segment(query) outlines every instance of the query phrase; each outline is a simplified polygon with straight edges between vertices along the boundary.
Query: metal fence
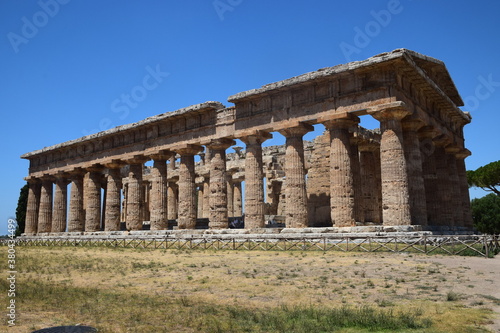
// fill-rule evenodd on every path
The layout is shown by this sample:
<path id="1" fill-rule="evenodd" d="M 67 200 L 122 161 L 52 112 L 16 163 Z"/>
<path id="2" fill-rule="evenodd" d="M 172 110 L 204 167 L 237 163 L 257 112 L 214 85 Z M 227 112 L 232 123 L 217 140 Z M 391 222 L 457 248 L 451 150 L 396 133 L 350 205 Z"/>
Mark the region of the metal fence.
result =
<path id="1" fill-rule="evenodd" d="M 202 236 L 196 235 L 180 237 L 176 236 L 157 236 L 127 237 L 91 236 L 75 236 L 66 238 L 45 236 L 41 237 L 26 238 L 22 237 L 15 240 L 17 246 L 44 246 L 95 247 L 157 249 L 194 250 L 236 250 L 291 251 L 295 250 L 306 251 L 374 252 L 413 253 L 459 255 L 468 255 L 490 257 L 497 253 L 500 249 L 497 236 L 487 235 L 449 235 L 391 236 L 335 236 L 331 235 L 319 236 L 302 236 L 273 238 L 256 235 L 235 236 L 225 235 L 216 235 Z M 7 240 L 2 240 L 2 245 L 7 244 Z"/>

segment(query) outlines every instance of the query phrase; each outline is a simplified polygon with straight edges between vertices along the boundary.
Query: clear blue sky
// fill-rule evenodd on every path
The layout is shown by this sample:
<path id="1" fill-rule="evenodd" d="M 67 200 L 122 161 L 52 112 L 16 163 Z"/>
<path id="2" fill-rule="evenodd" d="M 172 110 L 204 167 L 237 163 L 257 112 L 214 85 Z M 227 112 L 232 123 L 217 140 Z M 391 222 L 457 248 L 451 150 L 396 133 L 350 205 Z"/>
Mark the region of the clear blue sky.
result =
<path id="1" fill-rule="evenodd" d="M 28 173 L 28 161 L 18 158 L 21 154 L 158 114 L 214 99 L 230 106 L 226 99 L 230 95 L 321 68 L 362 59 L 398 48 L 408 48 L 444 61 L 460 93 L 467 104 L 463 110 L 472 112 L 473 122 L 465 129 L 466 145 L 474 154 L 466 160 L 468 170 L 500 159 L 498 134 L 500 97 L 500 1 L 442 1 L 406 0 L 360 1 L 228 0 L 142 1 L 50 0 L 30 1 L 2 0 L 0 4 L 0 69 L 1 151 L 0 234 L 6 234 L 8 218 L 15 215 L 19 191 Z M 157 80 L 145 79 L 151 72 L 156 72 Z M 472 190 L 472 197 L 485 195 L 482 191 Z M 134 93 L 135 99 L 127 101 L 121 97 Z M 276 134 L 277 139 L 267 144 L 283 142 Z"/>

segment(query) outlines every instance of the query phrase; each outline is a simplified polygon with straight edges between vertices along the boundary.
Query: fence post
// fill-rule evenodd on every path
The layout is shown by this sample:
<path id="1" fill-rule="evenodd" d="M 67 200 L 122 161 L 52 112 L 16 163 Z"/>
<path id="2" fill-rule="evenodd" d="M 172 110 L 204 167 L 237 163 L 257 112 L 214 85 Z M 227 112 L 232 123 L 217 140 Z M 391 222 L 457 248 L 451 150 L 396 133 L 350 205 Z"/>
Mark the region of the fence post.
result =
<path id="1" fill-rule="evenodd" d="M 485 250 L 485 254 L 486 258 L 489 258 L 489 249 L 487 235 L 483 235 L 483 239 Z"/>
<path id="2" fill-rule="evenodd" d="M 423 235 L 424 243 L 424 253 L 427 254 L 427 235 L 425 234 Z"/>

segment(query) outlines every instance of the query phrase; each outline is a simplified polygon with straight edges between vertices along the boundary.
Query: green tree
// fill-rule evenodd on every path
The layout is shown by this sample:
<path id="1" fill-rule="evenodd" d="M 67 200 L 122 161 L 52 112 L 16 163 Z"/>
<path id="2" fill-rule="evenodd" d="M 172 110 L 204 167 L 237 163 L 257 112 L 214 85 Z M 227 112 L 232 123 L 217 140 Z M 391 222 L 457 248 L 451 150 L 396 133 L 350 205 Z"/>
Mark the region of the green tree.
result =
<path id="1" fill-rule="evenodd" d="M 479 187 L 486 191 L 490 191 L 494 192 L 498 196 L 500 196 L 500 161 L 492 162 L 479 168 L 475 170 L 471 170 L 467 171 L 467 176 L 469 187 Z"/>
<path id="2" fill-rule="evenodd" d="M 16 218 L 18 226 L 16 231 L 16 235 L 18 236 L 22 233 L 24 233 L 25 227 L 26 213 L 28 197 L 29 187 L 28 183 L 27 183 L 21 188 L 20 193 L 20 195 L 18 200 L 18 204 L 16 210 Z"/>
<path id="3" fill-rule="evenodd" d="M 481 198 L 473 199 L 471 202 L 472 214 L 475 227 L 481 232 L 489 234 L 500 234 L 500 197 L 492 193 L 491 193 Z"/>

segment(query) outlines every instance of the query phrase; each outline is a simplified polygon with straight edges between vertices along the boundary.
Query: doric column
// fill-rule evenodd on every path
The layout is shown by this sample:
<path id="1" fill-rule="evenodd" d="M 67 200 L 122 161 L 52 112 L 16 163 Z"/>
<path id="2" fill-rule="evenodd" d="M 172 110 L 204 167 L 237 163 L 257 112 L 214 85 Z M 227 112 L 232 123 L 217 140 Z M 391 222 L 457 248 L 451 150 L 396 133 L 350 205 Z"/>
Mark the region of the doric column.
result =
<path id="1" fill-rule="evenodd" d="M 203 207 L 202 218 L 209 218 L 210 212 L 209 214 L 210 208 L 210 180 L 208 176 L 206 176 L 205 178 L 204 176 L 203 187 Z"/>
<path id="2" fill-rule="evenodd" d="M 228 228 L 227 187 L 226 160 L 226 149 L 235 144 L 233 139 L 220 139 L 212 140 L 208 146 L 210 150 L 211 160 L 209 168 L 210 168 L 210 205 L 209 228 L 212 229 L 223 229 Z"/>
<path id="3" fill-rule="evenodd" d="M 420 142 L 417 133 L 418 130 L 424 126 L 423 122 L 415 119 L 410 119 L 402 122 L 403 130 L 404 149 L 407 166 L 410 208 L 412 224 L 426 226 L 427 224 L 427 211 L 424 180 L 422 169 L 422 160 L 420 146 Z"/>
<path id="4" fill-rule="evenodd" d="M 459 177 L 457 169 L 457 161 L 456 154 L 462 149 L 459 147 L 450 145 L 445 148 L 445 152 L 447 157 L 448 170 L 450 189 L 453 189 L 454 194 L 451 196 L 450 205 L 452 210 L 453 222 L 453 226 L 463 226 L 464 222 L 463 217 L 464 217 L 462 201 L 462 197 Z"/>
<path id="5" fill-rule="evenodd" d="M 179 190 L 178 205 L 178 229 L 194 229 L 196 225 L 196 198 L 195 175 L 195 169 L 194 156 L 202 150 L 202 146 L 192 145 L 187 145 L 177 150 L 177 153 L 181 156 L 179 168 L 179 177 L 178 186 Z"/>
<path id="6" fill-rule="evenodd" d="M 136 156 L 132 159 L 127 161 L 129 164 L 128 187 L 127 192 L 127 207 L 126 226 L 127 230 L 142 230 L 143 221 L 142 218 L 142 213 L 144 204 L 143 173 L 143 165 L 149 158 L 142 156 Z"/>
<path id="7" fill-rule="evenodd" d="M 121 190 L 122 186 L 121 169 L 125 164 L 124 162 L 120 161 L 114 161 L 105 165 L 108 169 L 107 178 L 107 183 L 105 199 L 106 210 L 105 211 L 105 222 L 104 231 L 116 231 L 120 230 L 121 214 Z"/>
<path id="8" fill-rule="evenodd" d="M 243 215 L 242 210 L 242 179 L 233 179 L 234 188 L 233 189 L 233 193 L 234 201 L 233 205 L 234 209 L 234 217 L 240 217 Z"/>
<path id="9" fill-rule="evenodd" d="M 55 177 L 55 191 L 53 208 L 52 221 L 52 232 L 66 232 L 67 214 L 67 186 L 69 183 L 67 174 L 57 174 Z"/>
<path id="10" fill-rule="evenodd" d="M 107 203 L 106 199 L 108 195 L 107 194 L 107 178 L 103 173 L 101 176 L 101 190 L 102 188 L 101 195 L 103 199 L 102 198 L 101 213 L 101 226 L 100 230 L 105 230 L 107 221 L 106 220 Z"/>
<path id="11" fill-rule="evenodd" d="M 203 218 L 203 208 L 204 210 L 203 203 L 203 198 L 204 194 L 203 187 L 203 182 L 200 184 L 197 183 L 196 187 L 197 191 L 197 218 Z"/>
<path id="12" fill-rule="evenodd" d="M 41 189 L 39 209 L 38 222 L 38 233 L 44 233 L 51 232 L 52 216 L 52 211 L 53 189 L 53 180 L 51 176 L 44 176 L 42 179 L 42 184 Z"/>
<path id="13" fill-rule="evenodd" d="M 338 227 L 355 226 L 355 201 L 354 174 L 353 165 L 354 165 L 352 149 L 350 138 L 349 128 L 359 123 L 359 117 L 349 114 L 345 117 L 331 120 L 324 122 L 325 127 L 329 130 L 330 134 L 330 190 L 331 218 L 334 226 Z"/>
<path id="14" fill-rule="evenodd" d="M 265 132 L 258 132 L 252 135 L 240 138 L 246 145 L 245 170 L 245 229 L 262 228 L 265 226 L 265 218 L 264 193 L 262 143 L 268 139 L 272 138 L 272 134 Z"/>
<path id="15" fill-rule="evenodd" d="M 25 234 L 30 235 L 34 235 L 37 233 L 38 225 L 38 218 L 40 198 L 40 191 L 41 191 L 39 179 L 30 177 L 27 180 L 29 188 L 28 193 L 27 209 L 26 213 L 25 228 Z"/>
<path id="16" fill-rule="evenodd" d="M 435 145 L 433 140 L 437 135 L 437 131 L 431 127 L 425 127 L 418 131 L 418 136 L 421 142 L 420 144 L 422 163 L 422 169 L 426 201 L 427 221 L 427 225 L 438 225 L 440 204 L 437 192 L 437 179 L 436 172 L 435 149 Z"/>
<path id="17" fill-rule="evenodd" d="M 176 220 L 177 218 L 178 200 L 177 202 L 178 196 L 178 186 L 174 181 L 170 181 L 168 182 L 167 193 L 167 214 L 168 220 Z"/>
<path id="18" fill-rule="evenodd" d="M 85 212 L 83 203 L 84 191 L 84 176 L 85 172 L 79 168 L 70 173 L 71 182 L 70 200 L 70 204 L 68 220 L 68 232 L 80 232 L 84 231 L 85 219 Z"/>
<path id="19" fill-rule="evenodd" d="M 85 215 L 85 231 L 90 232 L 101 231 L 101 183 L 102 171 L 104 167 L 100 165 L 95 165 L 86 169 L 88 175 L 84 189 Z"/>
<path id="20" fill-rule="evenodd" d="M 234 217 L 234 192 L 233 188 L 232 175 L 229 173 L 227 173 L 227 201 L 228 213 L 228 217 Z"/>
<path id="21" fill-rule="evenodd" d="M 381 223 L 381 209 L 380 205 L 381 197 L 380 170 L 380 163 L 377 155 L 380 151 L 379 145 L 375 143 L 364 143 L 359 145 L 360 157 L 360 164 L 361 192 L 364 216 L 364 221 L 379 224 Z"/>
<path id="22" fill-rule="evenodd" d="M 297 126 L 279 131 L 286 137 L 285 166 L 286 184 L 285 191 L 287 204 L 285 218 L 286 227 L 293 228 L 303 228 L 308 226 L 307 194 L 305 176 L 304 149 L 302 138 L 304 134 L 314 130 L 313 126 L 305 123 L 301 123 Z"/>
<path id="23" fill-rule="evenodd" d="M 151 170 L 151 182 L 150 199 L 151 203 L 150 214 L 150 220 L 151 230 L 166 230 L 168 227 L 168 214 L 167 185 L 167 169 L 166 160 L 175 154 L 171 152 L 166 151 L 162 151 L 158 154 L 152 155 L 151 157 L 154 161 Z"/>
<path id="24" fill-rule="evenodd" d="M 351 135 L 350 140 L 350 148 L 352 168 L 353 179 L 354 189 L 354 216 L 356 222 L 365 222 L 364 218 L 363 205 L 363 201 L 361 183 L 359 152 L 358 144 L 362 141 L 360 138 Z"/>
<path id="25" fill-rule="evenodd" d="M 449 169 L 447 155 L 444 148 L 452 142 L 448 137 L 442 136 L 435 140 L 435 153 L 437 184 L 437 193 L 439 201 L 439 225 L 446 226 L 454 226 L 453 215 L 452 198 L 451 183 L 449 177 L 450 170 Z"/>
<path id="26" fill-rule="evenodd" d="M 122 192 L 123 196 L 122 203 L 121 221 L 126 221 L 127 213 L 127 207 L 128 187 L 128 177 L 127 180 L 122 179 Z"/>
<path id="27" fill-rule="evenodd" d="M 278 207 L 279 207 L 282 188 L 283 183 L 281 179 L 273 179 L 268 177 L 266 182 L 267 188 L 267 202 L 269 205 L 269 209 L 268 214 L 271 215 L 279 215 L 278 211 Z"/>
<path id="28" fill-rule="evenodd" d="M 403 133 L 401 120 L 411 112 L 402 107 L 393 107 L 370 113 L 374 118 L 380 121 L 381 127 L 381 145 L 380 149 L 381 167 L 383 222 L 384 225 L 411 225 L 411 219 L 409 196 L 407 166 L 403 143 Z"/>
<path id="29" fill-rule="evenodd" d="M 465 163 L 464 159 L 472 154 L 468 149 L 461 149 L 456 155 L 456 165 L 460 191 L 460 196 L 462 208 L 463 218 L 463 227 L 473 228 L 473 223 L 470 202 L 469 190 L 468 185 L 466 171 Z"/>

